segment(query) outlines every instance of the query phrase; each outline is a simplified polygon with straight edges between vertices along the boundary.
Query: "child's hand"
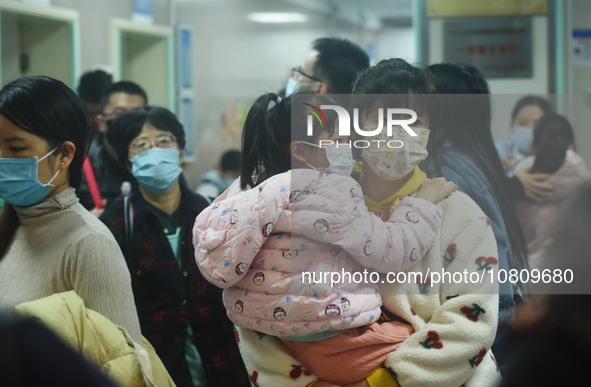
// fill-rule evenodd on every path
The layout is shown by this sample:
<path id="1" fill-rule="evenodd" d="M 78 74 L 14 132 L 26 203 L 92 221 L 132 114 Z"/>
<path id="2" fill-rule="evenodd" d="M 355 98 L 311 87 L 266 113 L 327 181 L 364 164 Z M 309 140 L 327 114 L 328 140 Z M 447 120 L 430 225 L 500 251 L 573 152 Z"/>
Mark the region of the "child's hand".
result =
<path id="1" fill-rule="evenodd" d="M 434 204 L 438 203 L 457 190 L 457 186 L 452 182 L 447 181 L 444 177 L 440 177 L 432 179 L 426 179 L 417 193 L 416 197 L 426 200 Z"/>

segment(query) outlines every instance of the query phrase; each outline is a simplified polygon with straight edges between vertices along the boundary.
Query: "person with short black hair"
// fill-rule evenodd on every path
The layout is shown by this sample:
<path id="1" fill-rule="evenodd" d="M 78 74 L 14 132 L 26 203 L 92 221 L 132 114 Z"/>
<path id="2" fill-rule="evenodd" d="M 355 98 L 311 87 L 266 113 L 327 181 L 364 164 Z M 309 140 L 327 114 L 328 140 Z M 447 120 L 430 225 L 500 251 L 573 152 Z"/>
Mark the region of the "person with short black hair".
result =
<path id="1" fill-rule="evenodd" d="M 197 188 L 195 192 L 203 196 L 213 200 L 227 189 L 239 175 L 241 164 L 241 152 L 238 150 L 228 150 L 222 154 L 218 166 L 214 169 L 204 174 L 201 184 Z"/>
<path id="2" fill-rule="evenodd" d="M 100 106 L 100 113 L 96 117 L 98 132 L 93 141 L 88 154 L 88 161 L 91 167 L 89 171 L 85 170 L 83 181 L 78 193 L 82 205 L 86 208 L 93 211 L 95 215 L 99 216 L 103 209 L 111 203 L 120 195 L 122 182 L 131 180 L 130 173 L 117 162 L 117 156 L 112 138 L 112 128 L 117 118 L 128 111 L 145 106 L 148 102 L 148 97 L 143 88 L 134 82 L 126 81 L 120 81 L 114 83 L 102 92 Z M 96 184 L 100 198 L 97 204 L 96 191 L 93 197 L 93 188 Z M 91 171 L 93 176 L 89 175 Z"/>
<path id="3" fill-rule="evenodd" d="M 326 94 L 347 94 L 351 93 L 353 83 L 359 73 L 369 67 L 369 57 L 365 51 L 349 40 L 337 38 L 320 38 L 313 42 L 312 49 L 305 60 L 303 65 L 294 67 L 284 94 L 288 96 L 296 91 L 303 93 Z"/>
<path id="4" fill-rule="evenodd" d="M 238 150 L 232 150 L 224 152 L 222 156 L 220 162 L 220 166 L 222 171 L 230 171 L 239 172 L 240 168 L 241 152 Z"/>
<path id="5" fill-rule="evenodd" d="M 108 88 L 112 83 L 112 75 L 104 70 L 96 69 L 97 70 L 86 71 L 80 78 L 77 91 L 79 96 L 85 103 L 92 116 L 95 117 L 102 112 L 101 99 L 104 90 Z"/>

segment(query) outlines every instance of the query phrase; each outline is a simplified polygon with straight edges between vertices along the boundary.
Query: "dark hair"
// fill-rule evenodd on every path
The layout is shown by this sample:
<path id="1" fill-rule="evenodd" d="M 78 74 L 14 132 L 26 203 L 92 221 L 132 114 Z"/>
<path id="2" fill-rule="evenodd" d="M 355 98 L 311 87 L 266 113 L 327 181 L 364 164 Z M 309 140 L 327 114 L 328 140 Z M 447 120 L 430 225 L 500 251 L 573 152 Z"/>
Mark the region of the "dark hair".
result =
<path id="1" fill-rule="evenodd" d="M 101 96 L 101 110 L 102 112 L 107 104 L 108 104 L 110 96 L 115 93 L 123 93 L 131 95 L 138 95 L 142 97 L 146 105 L 148 104 L 148 99 L 147 95 L 145 91 L 142 87 L 135 83 L 130 81 L 120 81 L 112 84 L 107 88 L 103 92 Z"/>
<path id="2" fill-rule="evenodd" d="M 429 153 L 435 155 L 442 147 L 445 142 L 450 141 L 465 153 L 472 153 L 475 149 L 480 154 L 484 153 L 483 159 L 492 159 L 488 148 L 494 147 L 491 128 L 491 107 L 488 84 L 478 69 L 472 66 L 463 64 L 452 64 L 445 63 L 428 66 L 426 70 L 434 75 L 435 85 L 440 94 L 454 94 L 459 96 L 439 99 L 441 103 L 437 112 L 437 117 L 434 121 L 428 147 Z M 484 169 L 496 169 L 488 167 Z M 468 103 L 463 106 L 462 102 Z"/>
<path id="3" fill-rule="evenodd" d="M 362 99 L 357 95 L 364 94 L 389 94 L 394 101 L 387 101 L 394 103 L 396 107 L 407 107 L 426 114 L 431 115 L 433 108 L 433 99 L 425 95 L 437 93 L 432 76 L 424 71 L 413 66 L 404 60 L 399 58 L 390 59 L 382 60 L 373 66 L 360 73 L 354 84 L 352 89 L 353 95 L 352 99 L 354 107 L 359 107 L 361 115 L 366 114 L 366 109 L 374 107 L 362 102 L 366 99 Z"/>
<path id="4" fill-rule="evenodd" d="M 380 61 L 360 74 L 353 87 L 353 94 L 351 98 L 351 106 L 359 109 L 360 116 L 364 116 L 372 109 L 382 106 L 391 106 L 412 109 L 420 115 L 433 116 L 436 100 L 429 94 L 437 94 L 434 86 L 432 76 L 424 71 L 413 66 L 399 57 Z M 353 148 L 353 155 L 357 160 L 361 154 L 361 149 Z M 366 94 L 372 94 L 369 98 Z M 383 97 L 380 95 L 388 95 Z"/>
<path id="5" fill-rule="evenodd" d="M 141 132 L 144 126 L 148 124 L 159 130 L 166 131 L 175 136 L 180 150 L 183 150 L 186 144 L 185 133 L 182 125 L 174 114 L 165 108 L 150 106 L 135 109 L 120 116 L 113 124 L 113 130 L 107 131 L 107 136 L 110 143 L 114 145 L 118 158 L 120 164 L 127 167 L 129 164 L 129 147 L 131 143 Z"/>
<path id="6" fill-rule="evenodd" d="M 441 172 L 438 155 L 443 149 L 446 142 L 451 142 L 455 147 L 474 160 L 493 188 L 494 196 L 497 200 L 506 229 L 512 252 L 509 264 L 511 268 L 527 266 L 527 253 L 526 244 L 518 221 L 513 202 L 509 195 L 507 179 L 493 141 L 491 127 L 491 108 L 489 87 L 485 79 L 478 69 L 470 65 L 462 64 L 446 64 L 430 65 L 427 70 L 436 76 L 436 87 L 441 94 L 459 94 L 455 96 L 443 96 L 440 101 L 439 112 L 432 122 L 430 140 L 428 146 L 429 157 L 433 160 L 434 166 Z"/>
<path id="7" fill-rule="evenodd" d="M 530 105 L 534 105 L 539 107 L 543 112 L 545 114 L 552 112 L 551 104 L 544 98 L 539 96 L 527 95 L 529 96 L 522 97 L 515 105 L 512 111 L 511 118 L 511 123 L 515 120 L 520 111 L 525 107 Z"/>
<path id="8" fill-rule="evenodd" d="M 43 139 L 48 143 L 48 150 L 55 147 L 59 147 L 66 141 L 71 141 L 76 148 L 72 161 L 68 169 L 69 179 L 69 185 L 77 189 L 80 185 L 82 174 L 82 165 L 95 129 L 93 120 L 82 101 L 73 91 L 60 81 L 46 76 L 32 76 L 15 80 L 4 86 L 0 91 L 0 114 L 18 127 Z M 5 203 L 0 222 L 0 257 L 4 254 L 18 224 L 18 219 L 11 205 Z"/>
<path id="9" fill-rule="evenodd" d="M 306 137 L 307 114 L 306 107 L 303 103 L 293 108 L 293 95 L 282 99 L 278 104 L 278 96 L 274 93 L 268 93 L 259 97 L 254 103 L 247 114 L 242 135 L 242 157 L 240 177 L 241 188 L 253 187 L 259 184 L 267 178 L 287 171 L 291 169 L 291 154 L 289 150 L 289 144 L 294 140 L 312 140 L 316 138 L 323 132 L 328 131 L 332 134 L 334 130 L 334 125 L 327 127 L 319 127 L 314 120 L 313 124 L 314 132 L 314 137 Z M 316 106 L 332 103 L 326 98 L 319 96 L 309 95 L 307 101 Z M 324 112 L 330 123 L 336 123 L 336 113 L 329 111 Z M 253 175 L 258 175 L 256 185 L 253 180 Z M 274 105 L 269 108 L 270 102 Z"/>
<path id="10" fill-rule="evenodd" d="M 570 146 L 574 144 L 575 140 L 574 132 L 568 120 L 562 116 L 554 113 L 545 114 L 535 125 L 533 135 L 533 144 L 536 148 L 536 156 L 531 172 L 553 174 L 562 166 L 565 160 L 567 151 Z"/>
<path id="11" fill-rule="evenodd" d="M 223 172 L 227 171 L 236 172 L 240 171 L 241 156 L 241 152 L 238 150 L 229 150 L 224 152 L 221 158 L 220 163 L 220 167 Z"/>
<path id="12" fill-rule="evenodd" d="M 47 141 L 50 148 L 59 147 L 64 141 L 71 141 L 77 147 L 69 170 L 69 184 L 76 189 L 80 186 L 82 170 L 82 165 L 95 129 L 94 123 L 83 102 L 74 92 L 59 80 L 43 76 L 33 76 L 16 80 L 4 86 L 0 92 L 0 114 L 19 127 Z"/>
<path id="13" fill-rule="evenodd" d="M 88 104 L 93 103 L 97 104 L 101 102 L 101 98 L 103 91 L 109 87 L 112 83 L 112 75 L 105 71 L 97 69 L 93 71 L 89 71 L 83 74 L 80 78 L 78 88 L 78 94 L 83 101 Z"/>
<path id="14" fill-rule="evenodd" d="M 350 94 L 352 89 L 352 85 L 359 73 L 369 67 L 369 58 L 366 52 L 355 44 L 345 39 L 331 38 L 321 38 L 314 41 L 312 45 L 313 50 L 318 51 L 318 56 L 313 69 L 313 75 L 328 83 L 329 92 L 333 94 Z"/>

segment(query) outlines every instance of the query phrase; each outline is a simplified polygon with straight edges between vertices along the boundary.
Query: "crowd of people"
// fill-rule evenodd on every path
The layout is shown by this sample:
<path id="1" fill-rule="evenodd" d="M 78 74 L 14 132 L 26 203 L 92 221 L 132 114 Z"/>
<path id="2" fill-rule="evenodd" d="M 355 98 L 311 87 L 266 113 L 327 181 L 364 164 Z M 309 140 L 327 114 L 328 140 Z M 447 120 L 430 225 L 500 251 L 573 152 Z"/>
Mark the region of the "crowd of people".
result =
<path id="1" fill-rule="evenodd" d="M 493 139 L 491 92 L 483 74 L 472 65 L 443 63 L 421 68 L 400 59 L 385 59 L 371 66 L 366 52 L 348 40 L 333 38 L 316 39 L 301 66 L 294 67 L 284 90 L 259 96 L 249 110 L 243 128 L 241 149 L 228 149 L 198 187 L 189 187 L 182 173 L 186 130 L 172 111 L 152 105 L 141 86 L 129 81 L 112 82 L 110 75 L 99 69 L 82 76 L 77 95 L 62 82 L 42 75 L 10 81 L 0 90 L 0 245 L 0 356 L 8 366 L 0 369 L 0 385 L 37 386 L 41 378 L 64 385 L 196 386 L 518 386 L 547 384 L 584 377 L 583 349 L 591 340 L 585 328 L 591 309 L 585 295 L 557 295 L 534 287 L 520 276 L 516 281 L 479 281 L 433 282 L 428 273 L 475 275 L 497 271 L 577 268 L 576 278 L 587 277 L 585 232 L 590 222 L 591 174 L 577 152 L 574 131 L 567 118 L 553 111 L 551 104 L 540 96 L 526 96 L 517 102 L 510 118 L 514 138 L 503 144 Z M 356 130 L 341 131 L 337 109 L 325 110 L 311 119 L 311 109 L 340 103 L 356 106 Z M 309 280 L 319 273 L 336 272 L 348 277 L 366 271 L 380 280 L 358 282 Z M 374 129 L 405 114 L 414 113 L 412 123 L 379 131 Z M 365 147 L 337 146 L 356 142 L 373 129 L 372 141 Z M 385 281 L 393 274 L 413 275 L 416 281 Z M 541 377 L 539 363 L 560 369 Z M 384 107 L 396 106 L 399 116 L 386 116 Z M 379 147 L 394 140 L 400 147 Z M 552 353 L 552 363 L 541 354 Z"/>

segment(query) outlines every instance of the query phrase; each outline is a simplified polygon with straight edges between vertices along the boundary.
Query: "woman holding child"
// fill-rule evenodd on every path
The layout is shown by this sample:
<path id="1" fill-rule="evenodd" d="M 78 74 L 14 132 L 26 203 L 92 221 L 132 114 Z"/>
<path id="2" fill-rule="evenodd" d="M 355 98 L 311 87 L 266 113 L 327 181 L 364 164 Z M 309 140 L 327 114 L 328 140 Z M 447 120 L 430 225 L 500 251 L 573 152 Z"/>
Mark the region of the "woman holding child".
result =
<path id="1" fill-rule="evenodd" d="M 397 264 L 390 270 L 420 273 L 418 283 L 388 283 L 384 274 L 377 285 L 383 310 L 377 324 L 391 324 L 393 320 L 409 327 L 408 334 L 384 355 L 380 364 L 351 386 L 460 386 L 485 386 L 498 384 L 499 377 L 490 348 L 493 342 L 497 324 L 498 286 L 490 281 L 474 284 L 467 281 L 456 283 L 435 283 L 428 273 L 447 271 L 451 273 L 481 273 L 498 265 L 496 244 L 488 219 L 471 199 L 462 193 L 454 192 L 436 205 L 437 211 L 432 218 L 441 217 L 441 227 L 432 227 L 435 236 L 422 239 L 419 231 L 411 228 L 409 235 L 417 235 L 416 242 L 419 253 L 413 265 Z M 418 94 L 435 92 L 433 85 L 423 72 L 400 60 L 383 61 L 361 74 L 354 87 L 355 94 L 400 94 L 395 107 L 412 109 L 417 112 L 418 118 L 412 128 L 419 135 L 410 139 L 402 129 L 393 133 L 395 138 L 404 142 L 405 146 L 400 150 L 363 149 L 361 159 L 353 174 L 363 191 L 366 208 L 387 223 L 410 225 L 428 221 L 425 217 L 428 212 L 411 211 L 406 208 L 428 207 L 423 203 L 408 201 L 430 183 L 417 164 L 426 157 L 430 107 Z M 322 370 L 328 357 L 316 359 L 320 364 L 304 367 L 299 359 L 305 359 L 283 337 L 283 343 L 275 336 L 237 326 L 239 346 L 253 385 L 266 386 L 327 386 L 334 385 L 318 379 L 309 369 Z M 360 115 L 363 127 L 375 128 L 380 119 L 377 108 L 386 100 L 371 101 L 360 105 Z M 338 159 L 329 155 L 336 151 L 310 146 L 304 155 L 304 161 L 322 172 L 333 171 L 318 168 L 314 158 Z M 203 231 L 197 218 L 195 233 L 198 260 L 211 252 L 199 242 Z M 343 361 L 337 371 L 345 373 L 364 366 L 364 357 L 356 361 Z M 412 252 L 413 245 L 401 244 L 399 249 Z M 291 149 L 292 158 L 302 161 L 298 153 Z M 355 258 L 356 250 L 349 246 L 347 252 Z M 447 195 L 453 189 L 438 188 Z M 375 268 L 385 274 L 385 265 Z M 363 356 L 374 357 L 375 353 L 368 352 Z M 349 316 L 334 313 L 344 319 Z M 366 337 L 363 332 L 356 339 Z"/>

